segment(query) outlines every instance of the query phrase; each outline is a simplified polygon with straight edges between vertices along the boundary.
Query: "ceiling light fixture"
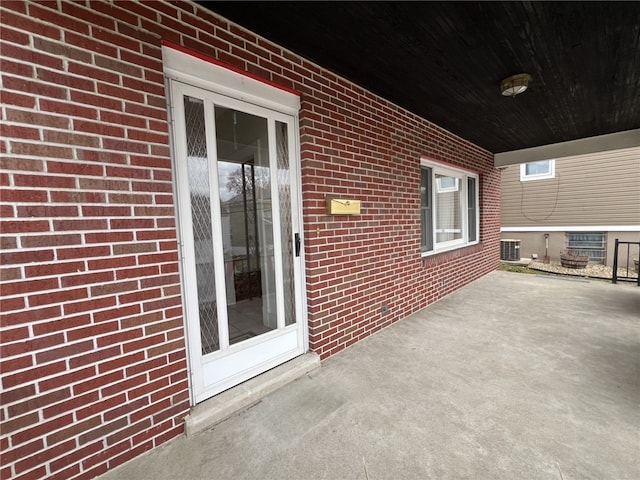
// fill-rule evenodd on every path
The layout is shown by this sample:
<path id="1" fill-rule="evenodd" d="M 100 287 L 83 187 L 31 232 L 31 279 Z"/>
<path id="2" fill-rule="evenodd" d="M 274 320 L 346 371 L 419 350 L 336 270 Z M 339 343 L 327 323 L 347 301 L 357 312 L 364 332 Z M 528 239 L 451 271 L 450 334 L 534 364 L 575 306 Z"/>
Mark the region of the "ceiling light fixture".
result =
<path id="1" fill-rule="evenodd" d="M 501 83 L 501 92 L 503 96 L 507 96 L 514 97 L 519 94 L 524 92 L 528 88 L 528 84 L 532 77 L 528 74 L 525 73 L 521 74 L 514 75 L 505 79 Z"/>

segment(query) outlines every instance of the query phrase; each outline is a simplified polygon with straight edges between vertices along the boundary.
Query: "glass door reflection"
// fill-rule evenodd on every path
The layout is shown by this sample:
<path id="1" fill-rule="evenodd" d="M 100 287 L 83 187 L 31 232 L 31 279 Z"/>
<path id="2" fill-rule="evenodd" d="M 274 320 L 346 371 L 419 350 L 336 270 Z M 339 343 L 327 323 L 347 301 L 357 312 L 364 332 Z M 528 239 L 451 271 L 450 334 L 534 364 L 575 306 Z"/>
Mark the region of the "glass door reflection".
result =
<path id="1" fill-rule="evenodd" d="M 229 343 L 233 344 L 277 328 L 273 235 L 273 227 L 268 134 L 267 119 L 227 108 L 215 106 L 218 185 L 222 222 L 222 238 L 224 255 L 229 335 Z"/>

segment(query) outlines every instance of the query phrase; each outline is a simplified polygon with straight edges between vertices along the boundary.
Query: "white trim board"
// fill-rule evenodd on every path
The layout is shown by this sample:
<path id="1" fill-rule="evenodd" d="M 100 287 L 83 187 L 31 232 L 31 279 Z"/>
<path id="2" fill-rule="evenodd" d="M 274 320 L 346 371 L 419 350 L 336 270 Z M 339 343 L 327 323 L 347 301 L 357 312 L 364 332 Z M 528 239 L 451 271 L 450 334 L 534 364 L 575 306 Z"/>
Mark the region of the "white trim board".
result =
<path id="1" fill-rule="evenodd" d="M 501 232 L 608 232 L 612 231 L 621 232 L 640 232 L 640 225 L 619 225 L 615 226 L 607 225 L 601 226 L 541 226 L 501 227 Z"/>
<path id="2" fill-rule="evenodd" d="M 300 107 L 300 97 L 292 92 L 272 85 L 212 62 L 189 53 L 187 49 L 178 50 L 167 44 L 163 44 L 162 50 L 164 73 L 166 77 L 174 79 L 190 85 L 216 92 L 248 103 L 260 106 L 297 117 Z"/>
<path id="3" fill-rule="evenodd" d="M 499 153 L 494 154 L 494 166 L 499 167 L 542 160 L 555 159 L 570 156 L 636 147 L 640 147 L 640 129 L 636 129 L 626 131 L 569 141 Z"/>

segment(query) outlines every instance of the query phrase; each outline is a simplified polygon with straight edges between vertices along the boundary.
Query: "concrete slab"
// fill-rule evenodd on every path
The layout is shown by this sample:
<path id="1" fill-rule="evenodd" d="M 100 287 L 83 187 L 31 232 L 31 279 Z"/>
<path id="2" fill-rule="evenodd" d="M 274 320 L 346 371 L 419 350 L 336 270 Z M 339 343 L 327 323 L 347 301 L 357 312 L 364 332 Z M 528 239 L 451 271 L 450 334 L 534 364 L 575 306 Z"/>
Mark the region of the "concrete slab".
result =
<path id="1" fill-rule="evenodd" d="M 264 397 L 262 401 L 216 425 L 191 436 L 179 438 L 101 477 L 105 479 L 176 479 L 492 479 L 564 480 L 593 479 L 640 479 L 640 289 L 635 286 L 497 271 L 322 363 L 322 367 Z"/>
<path id="2" fill-rule="evenodd" d="M 530 258 L 524 258 L 524 257 L 519 260 L 512 260 L 514 261 L 506 260 L 501 260 L 501 264 L 511 266 L 525 266 L 523 267 L 529 266 L 530 263 L 531 265 L 532 259 Z"/>
<path id="3" fill-rule="evenodd" d="M 320 357 L 312 351 L 287 362 L 216 396 L 192 408 L 190 414 L 185 420 L 185 434 L 190 436 L 227 418 L 239 411 L 259 401 L 267 395 L 315 369 L 320 367 Z"/>

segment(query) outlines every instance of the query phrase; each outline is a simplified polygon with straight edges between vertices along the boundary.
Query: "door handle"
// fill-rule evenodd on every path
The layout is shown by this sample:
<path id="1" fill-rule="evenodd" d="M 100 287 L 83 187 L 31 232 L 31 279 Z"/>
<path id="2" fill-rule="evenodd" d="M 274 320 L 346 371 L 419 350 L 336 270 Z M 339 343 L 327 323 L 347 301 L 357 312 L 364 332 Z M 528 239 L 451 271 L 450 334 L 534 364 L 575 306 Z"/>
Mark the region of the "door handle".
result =
<path id="1" fill-rule="evenodd" d="M 295 256 L 298 257 L 300 256 L 301 241 L 299 233 L 295 233 L 294 239 L 295 247 Z"/>

